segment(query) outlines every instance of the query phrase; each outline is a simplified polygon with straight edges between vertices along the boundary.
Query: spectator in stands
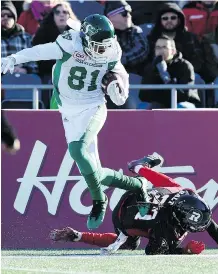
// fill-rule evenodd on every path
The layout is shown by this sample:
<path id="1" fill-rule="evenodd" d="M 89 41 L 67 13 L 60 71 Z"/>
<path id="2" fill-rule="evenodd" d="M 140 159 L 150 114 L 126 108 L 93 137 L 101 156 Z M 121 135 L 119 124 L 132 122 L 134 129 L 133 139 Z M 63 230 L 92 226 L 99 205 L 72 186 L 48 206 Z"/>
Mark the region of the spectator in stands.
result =
<path id="1" fill-rule="evenodd" d="M 40 22 L 43 20 L 44 16 L 48 14 L 51 10 L 57 3 L 58 2 L 57 0 L 49 1 L 45 1 L 43 0 L 39 1 L 25 0 L 23 4 L 23 11 L 18 19 L 18 23 L 24 27 L 26 32 L 27 32 L 32 35 L 34 35 L 39 27 L 40 26 Z"/>
<path id="2" fill-rule="evenodd" d="M 23 5 L 24 1 L 19 1 L 21 0 L 17 1 L 12 1 L 12 2 L 14 5 L 16 9 L 18 17 L 18 19 L 20 15 L 23 11 Z M 1 2 L 3 2 L 2 0 Z"/>
<path id="3" fill-rule="evenodd" d="M 134 24 L 139 25 L 146 24 L 144 23 L 149 23 L 149 24 L 154 22 L 156 13 L 162 3 L 162 1 L 152 1 L 154 0 L 148 1 L 133 1 L 131 0 L 126 2 L 131 5 L 132 11 L 132 19 L 134 23 Z"/>
<path id="4" fill-rule="evenodd" d="M 218 26 L 218 1 L 192 1 L 184 7 L 183 11 L 186 17 L 186 25 L 189 31 L 196 34 L 198 38 L 202 43 L 203 49 L 204 64 L 202 67 L 200 74 L 206 83 L 217 82 L 218 77 L 217 62 L 216 58 L 214 55 L 216 47 L 217 42 L 215 38 L 216 29 Z M 213 90 L 209 90 L 206 92 L 207 104 L 210 107 L 214 105 L 214 94 Z"/>
<path id="5" fill-rule="evenodd" d="M 2 3 L 1 10 L 1 35 L 2 33 L 1 42 L 1 57 L 6 57 L 28 47 L 32 47 L 31 43 L 32 37 L 24 31 L 24 29 L 21 25 L 17 24 L 17 14 L 16 9 L 11 1 L 6 2 Z M 34 62 L 30 62 L 25 64 L 17 66 L 16 67 L 14 71 L 16 73 L 36 73 L 37 71 L 37 67 L 35 63 Z"/>
<path id="6" fill-rule="evenodd" d="M 183 8 L 189 1 L 183 0 L 179 0 L 181 1 L 174 1 L 181 7 L 179 8 Z"/>
<path id="7" fill-rule="evenodd" d="M 191 33 L 186 30 L 185 25 L 185 17 L 182 11 L 179 6 L 175 3 L 164 3 L 158 13 L 155 25 L 148 37 L 149 45 L 150 50 L 151 48 L 150 59 L 152 60 L 154 56 L 154 52 L 152 51 L 158 38 L 163 34 L 169 36 L 175 40 L 177 50 L 181 52 L 184 58 L 190 62 L 194 67 L 196 73 L 200 73 L 203 63 L 203 54 L 200 43 L 198 40 L 196 35 Z"/>
<path id="8" fill-rule="evenodd" d="M 205 60 L 204 67 L 203 71 L 202 71 L 207 82 L 213 82 L 218 85 L 218 25 L 215 30 L 212 32 L 204 35 L 202 39 L 202 44 L 205 55 Z M 214 96 L 214 102 L 218 107 L 218 90 L 216 90 Z"/>
<path id="9" fill-rule="evenodd" d="M 148 64 L 143 73 L 147 76 L 143 78 L 142 84 L 169 84 L 174 83 L 181 84 L 185 84 L 189 85 L 194 84 L 194 69 L 191 63 L 186 60 L 182 58 L 182 54 L 176 50 L 175 41 L 167 36 L 163 35 L 156 41 L 155 46 L 155 57 L 152 64 Z M 158 108 L 170 108 L 171 104 L 171 90 L 140 90 L 139 97 L 143 102 L 151 102 L 149 109 Z M 197 90 L 188 90 L 179 89 L 177 92 L 178 99 L 177 102 L 184 102 L 182 104 L 192 108 L 200 105 L 200 99 L 198 95 Z"/>
<path id="10" fill-rule="evenodd" d="M 121 47 L 122 51 L 122 56 L 121 61 L 128 73 L 132 73 L 139 74 L 143 71 L 145 61 L 148 55 L 148 44 L 146 39 L 141 28 L 133 24 L 131 12 L 132 12 L 131 6 L 124 0 L 119 1 L 107 1 L 105 4 L 104 14 L 108 17 L 114 26 L 118 41 Z M 125 104 L 118 107 L 107 97 L 107 107 L 115 109 L 119 108 L 120 109 L 133 108 L 135 107 L 131 97 L 129 97 Z"/>
<path id="11" fill-rule="evenodd" d="M 44 43 L 54 42 L 58 36 L 66 30 L 71 29 L 67 24 L 67 20 L 70 18 L 74 20 L 78 20 L 76 16 L 73 12 L 69 3 L 63 0 L 62 2 L 54 6 L 51 11 L 43 20 L 33 39 L 33 45 L 46 44 Z M 38 61 L 39 72 L 39 76 L 41 77 L 43 84 L 47 84 L 51 81 L 52 73 L 52 68 L 56 61 L 50 60 L 48 61 Z M 43 101 L 47 109 L 49 106 L 50 99 L 51 95 L 50 92 L 45 91 L 42 95 Z"/>
<path id="12" fill-rule="evenodd" d="M 216 77 L 218 77 L 218 25 L 215 30 L 213 32 L 206 34 L 202 37 L 202 45 L 204 53 L 205 58 L 203 59 L 205 60 L 204 65 L 202 69 L 202 72 L 204 76 L 204 79 L 208 82 L 213 82 Z"/>
<path id="13" fill-rule="evenodd" d="M 145 62 L 147 58 L 148 54 L 148 44 L 147 39 L 148 38 L 144 37 L 142 29 L 138 26 L 135 26 L 132 21 L 131 10 L 132 12 L 130 5 L 124 0 L 119 1 L 114 1 L 106 2 L 104 12 L 106 16 L 110 19 L 114 26 L 118 41 L 121 47 L 122 51 L 122 57 L 121 62 L 125 67 L 128 73 L 134 73 L 140 75 L 143 70 Z"/>
<path id="14" fill-rule="evenodd" d="M 151 0 L 141 1 L 135 1 L 131 0 L 126 2 L 131 6 L 132 12 L 132 19 L 133 23 L 137 25 L 149 24 L 153 23 L 155 18 L 155 14 L 159 7 L 162 3 L 162 1 L 155 1 Z M 96 1 L 103 5 L 105 5 L 109 2 L 113 2 L 109 0 L 105 0 L 101 1 L 102 0 L 98 1 Z"/>
<path id="15" fill-rule="evenodd" d="M 58 36 L 66 30 L 69 30 L 70 28 L 67 24 L 67 20 L 70 18 L 74 19 L 72 20 L 77 20 L 77 18 L 73 12 L 69 3 L 64 1 L 64 2 L 60 3 L 53 7 L 53 8 L 50 13 L 46 16 L 42 22 L 40 27 L 37 31 L 33 39 L 33 45 L 46 44 L 44 43 L 54 42 Z M 39 63 L 38 61 L 39 70 L 39 74 L 43 81 L 44 82 L 51 78 L 52 68 L 52 67 L 55 63 L 55 61 L 40 61 Z"/>
<path id="16" fill-rule="evenodd" d="M 186 19 L 186 26 L 188 27 L 188 31 L 189 31 L 197 35 L 200 41 L 203 37 L 203 35 L 210 33 L 215 31 L 215 30 L 218 25 L 218 1 L 214 0 L 215 1 L 200 1 L 188 4 L 183 8 L 183 11 L 185 15 Z"/>

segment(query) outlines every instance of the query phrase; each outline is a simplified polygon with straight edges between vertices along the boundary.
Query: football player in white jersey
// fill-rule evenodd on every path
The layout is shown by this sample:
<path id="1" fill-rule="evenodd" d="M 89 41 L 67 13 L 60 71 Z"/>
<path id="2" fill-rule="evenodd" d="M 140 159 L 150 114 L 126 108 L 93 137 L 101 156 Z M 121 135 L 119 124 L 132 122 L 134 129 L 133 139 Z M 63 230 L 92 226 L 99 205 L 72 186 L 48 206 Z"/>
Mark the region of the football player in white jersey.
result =
<path id="1" fill-rule="evenodd" d="M 116 38 L 113 25 L 108 18 L 102 15 L 94 14 L 85 18 L 80 27 L 80 31 L 76 31 L 72 29 L 58 36 L 57 40 L 53 43 L 49 43 L 32 47 L 21 51 L 5 58 L 1 59 L 1 69 L 4 74 L 9 70 L 12 74 L 15 65 L 31 61 L 48 60 L 55 59 L 56 63 L 53 68 L 53 80 L 54 90 L 53 95 L 57 102 L 62 119 L 70 155 L 75 161 L 81 173 L 84 177 L 87 183 L 93 202 L 93 206 L 87 221 L 87 227 L 90 229 L 98 228 L 103 221 L 107 206 L 108 200 L 100 185 L 112 186 L 128 190 L 139 190 L 142 194 L 142 201 L 147 195 L 145 183 L 135 178 L 131 178 L 113 170 L 101 167 L 98 153 L 97 140 L 97 136 L 104 124 L 106 119 L 107 113 L 105 102 L 105 96 L 102 90 L 102 79 L 113 72 L 119 75 L 122 80 L 118 82 L 117 80 L 111 81 L 107 88 L 107 93 L 115 104 L 120 105 L 124 104 L 128 96 L 128 92 L 129 84 L 128 75 L 120 61 L 122 52 Z"/>

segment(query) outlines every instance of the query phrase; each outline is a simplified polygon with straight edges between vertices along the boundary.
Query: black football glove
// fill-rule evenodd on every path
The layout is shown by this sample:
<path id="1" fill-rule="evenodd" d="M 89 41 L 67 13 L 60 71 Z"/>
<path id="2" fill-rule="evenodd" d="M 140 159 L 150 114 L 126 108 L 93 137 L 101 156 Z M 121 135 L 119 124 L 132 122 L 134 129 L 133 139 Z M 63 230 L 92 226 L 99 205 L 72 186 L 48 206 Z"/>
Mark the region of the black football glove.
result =
<path id="1" fill-rule="evenodd" d="M 115 80 L 117 80 L 117 79 L 114 73 L 110 71 L 106 73 L 102 79 L 102 88 L 104 92 L 106 92 L 105 88 L 109 85 L 109 83 Z"/>

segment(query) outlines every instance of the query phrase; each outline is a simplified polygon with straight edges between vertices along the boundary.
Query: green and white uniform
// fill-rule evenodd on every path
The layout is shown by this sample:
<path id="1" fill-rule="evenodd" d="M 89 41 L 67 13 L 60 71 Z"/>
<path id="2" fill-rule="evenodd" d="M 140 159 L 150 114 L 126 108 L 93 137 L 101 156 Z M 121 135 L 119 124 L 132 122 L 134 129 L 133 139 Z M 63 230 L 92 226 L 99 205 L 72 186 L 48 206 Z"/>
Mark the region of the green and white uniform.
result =
<path id="1" fill-rule="evenodd" d="M 128 190 L 141 189 L 142 184 L 140 179 L 129 177 L 110 169 L 105 168 L 101 168 L 98 152 L 97 143 L 97 136 L 105 122 L 107 113 L 105 103 L 105 98 L 101 88 L 102 79 L 105 74 L 110 71 L 117 72 L 122 79 L 122 89 L 117 88 L 117 84 L 111 85 L 111 89 L 107 90 L 112 101 L 118 105 L 124 104 L 128 96 L 128 90 L 129 86 L 128 75 L 120 61 L 121 55 L 121 50 L 117 41 L 114 39 L 115 46 L 108 50 L 108 62 L 104 62 L 98 63 L 89 57 L 84 52 L 79 32 L 70 30 L 59 36 L 55 42 L 36 46 L 23 50 L 11 56 L 16 60 L 16 64 L 32 61 L 49 60 L 56 59 L 56 63 L 53 68 L 53 73 L 54 95 L 58 104 L 62 117 L 66 138 L 71 156 L 76 162 L 87 183 L 93 200 L 105 201 L 105 196 L 101 188 L 101 184 L 109 186 L 117 187 Z M 97 227 L 100 223 L 105 213 L 105 208 L 103 214 L 93 227 Z"/>
<path id="2" fill-rule="evenodd" d="M 126 99 L 128 95 L 128 75 L 120 62 L 121 51 L 117 42 L 117 53 L 111 52 L 111 57 L 107 63 L 97 63 L 84 53 L 82 44 L 79 32 L 70 30 L 57 38 L 56 43 L 64 55 L 61 60 L 57 60 L 57 62 L 53 68 L 53 73 L 54 95 L 58 104 L 60 112 L 62 113 L 63 121 L 67 142 L 78 141 L 85 132 L 93 116 L 100 106 L 105 109 L 100 122 L 102 127 L 106 118 L 105 97 L 101 85 L 103 76 L 109 71 L 117 72 L 123 79 L 126 84 L 125 91 L 125 95 L 124 99 Z"/>
<path id="3" fill-rule="evenodd" d="M 112 100 L 119 105 L 124 104 L 128 96 L 129 82 L 127 73 L 120 61 L 122 52 L 116 39 L 114 39 L 115 45 L 108 50 L 108 61 L 99 63 L 94 60 L 84 53 L 79 31 L 69 30 L 58 36 L 57 40 L 53 43 L 35 46 L 32 48 L 23 50 L 12 56 L 16 59 L 16 64 L 32 61 L 56 59 L 56 63 L 52 70 L 54 89 L 54 95 L 58 104 L 62 117 L 65 134 L 71 156 L 76 162 L 89 187 L 93 200 L 99 200 L 103 199 L 104 195 L 100 188 L 100 179 L 108 177 L 101 172 L 101 167 L 98 153 L 97 142 L 97 136 L 105 122 L 107 114 L 105 102 L 105 97 L 101 87 L 102 79 L 105 74 L 110 71 L 116 72 L 122 79 L 122 93 L 117 89 L 114 88 L 110 94 Z"/>

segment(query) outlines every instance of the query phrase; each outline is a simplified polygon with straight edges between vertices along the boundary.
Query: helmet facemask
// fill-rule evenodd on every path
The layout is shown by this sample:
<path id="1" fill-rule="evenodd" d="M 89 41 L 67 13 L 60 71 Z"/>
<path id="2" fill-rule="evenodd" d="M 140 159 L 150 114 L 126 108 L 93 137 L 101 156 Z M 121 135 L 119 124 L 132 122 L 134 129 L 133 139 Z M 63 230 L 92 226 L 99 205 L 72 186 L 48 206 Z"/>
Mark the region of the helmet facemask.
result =
<path id="1" fill-rule="evenodd" d="M 102 42 L 98 42 L 90 39 L 89 37 L 85 37 L 86 41 L 84 48 L 85 51 L 88 56 L 96 61 L 101 62 L 107 62 L 110 55 L 114 47 L 114 42 L 115 38 L 110 38 L 102 40 Z"/>

